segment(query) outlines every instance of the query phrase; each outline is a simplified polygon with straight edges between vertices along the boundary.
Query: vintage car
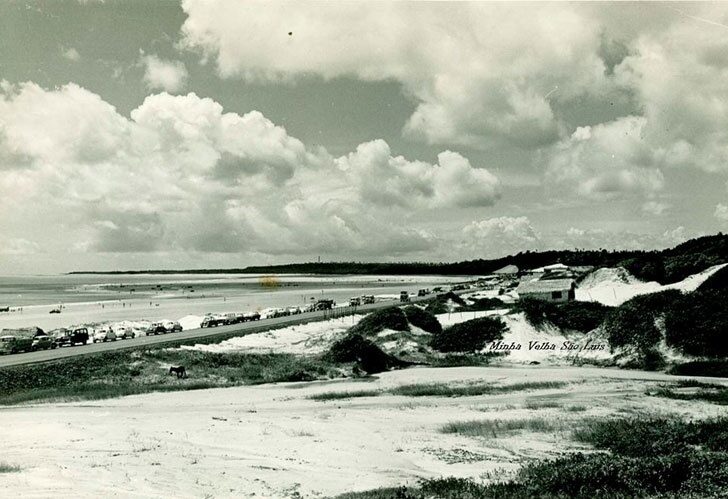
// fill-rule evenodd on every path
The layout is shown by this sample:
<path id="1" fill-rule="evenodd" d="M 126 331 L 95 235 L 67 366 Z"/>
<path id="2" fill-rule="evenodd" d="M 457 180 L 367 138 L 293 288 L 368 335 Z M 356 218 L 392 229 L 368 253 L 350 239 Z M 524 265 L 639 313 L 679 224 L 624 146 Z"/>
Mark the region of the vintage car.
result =
<path id="1" fill-rule="evenodd" d="M 56 348 L 57 345 L 52 337 L 46 334 L 41 334 L 35 336 L 32 340 L 31 350 L 37 351 L 38 350 L 46 350 Z"/>
<path id="2" fill-rule="evenodd" d="M 93 343 L 101 342 L 114 341 L 118 338 L 115 333 L 111 328 L 107 327 L 103 327 L 96 330 L 93 335 Z"/>
<path id="3" fill-rule="evenodd" d="M 65 345 L 74 346 L 78 344 L 87 344 L 89 337 L 89 333 L 87 327 L 78 327 L 69 329 L 63 328 L 56 330 L 50 332 L 50 335 L 54 337 L 55 344 L 60 347 Z"/>
<path id="4" fill-rule="evenodd" d="M 25 351 L 30 351 L 32 348 L 32 338 L 22 336 L 4 335 L 0 337 L 0 354 L 13 354 Z"/>

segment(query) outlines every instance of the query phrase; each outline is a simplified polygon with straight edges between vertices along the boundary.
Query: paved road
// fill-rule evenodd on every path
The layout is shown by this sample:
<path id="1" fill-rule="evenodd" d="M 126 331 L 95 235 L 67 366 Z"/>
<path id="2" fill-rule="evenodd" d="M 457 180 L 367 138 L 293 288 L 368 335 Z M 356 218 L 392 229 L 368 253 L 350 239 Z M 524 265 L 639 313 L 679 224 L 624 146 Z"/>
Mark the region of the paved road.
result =
<path id="1" fill-rule="evenodd" d="M 159 346 L 194 339 L 208 338 L 236 334 L 242 335 L 249 334 L 283 326 L 295 325 L 324 320 L 345 315 L 359 314 L 390 307 L 400 303 L 393 301 L 386 301 L 377 303 L 328 311 L 317 311 L 282 317 L 219 327 L 187 330 L 181 332 L 152 336 L 145 336 L 128 340 L 121 340 L 105 343 L 88 344 L 84 346 L 66 347 L 34 352 L 0 356 L 0 367 L 43 362 L 64 358 L 114 350 L 120 350 L 152 345 Z M 434 297 L 430 295 L 425 297 L 412 297 L 411 302 L 425 301 Z"/>

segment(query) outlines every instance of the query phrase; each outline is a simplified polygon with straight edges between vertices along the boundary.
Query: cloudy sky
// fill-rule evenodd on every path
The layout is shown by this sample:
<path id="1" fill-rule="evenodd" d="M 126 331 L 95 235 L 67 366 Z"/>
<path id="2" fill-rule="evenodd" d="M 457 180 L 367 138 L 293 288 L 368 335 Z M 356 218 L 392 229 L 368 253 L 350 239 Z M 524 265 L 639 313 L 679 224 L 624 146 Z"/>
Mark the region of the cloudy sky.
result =
<path id="1" fill-rule="evenodd" d="M 232 0 L 136 1 L 55 0 L 46 2 L 7 1 L 0 6 L 0 273 L 43 273 L 80 269 L 214 267 L 312 260 L 452 260 L 494 257 L 528 248 L 656 248 L 728 228 L 728 3 L 563 4 L 326 2 L 262 3 Z"/>

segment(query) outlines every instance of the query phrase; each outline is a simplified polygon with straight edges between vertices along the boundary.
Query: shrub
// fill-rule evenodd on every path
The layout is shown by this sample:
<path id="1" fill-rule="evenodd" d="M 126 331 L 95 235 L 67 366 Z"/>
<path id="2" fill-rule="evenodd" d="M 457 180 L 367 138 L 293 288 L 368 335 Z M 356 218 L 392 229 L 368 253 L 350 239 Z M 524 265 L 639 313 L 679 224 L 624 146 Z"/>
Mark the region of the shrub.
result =
<path id="1" fill-rule="evenodd" d="M 434 314 L 442 314 L 450 312 L 447 306 L 443 301 L 438 299 L 435 299 L 428 303 L 425 309 L 428 312 Z"/>
<path id="2" fill-rule="evenodd" d="M 726 304 L 728 300 L 728 292 L 721 290 L 710 290 L 691 293 L 682 297 L 674 302 L 665 315 L 665 336 L 667 344 L 676 348 L 688 355 L 702 356 L 719 358 L 728 356 L 728 308 Z"/>
<path id="3" fill-rule="evenodd" d="M 391 367 L 395 367 L 398 363 L 395 359 L 387 354 L 371 341 L 358 334 L 347 334 L 345 337 L 335 342 L 330 348 L 327 355 L 332 362 L 357 362 L 360 368 L 367 373 L 371 374 L 385 371 Z"/>
<path id="4" fill-rule="evenodd" d="M 502 309 L 507 306 L 503 301 L 497 298 L 490 298 L 487 297 L 483 298 L 476 298 L 472 299 L 472 303 L 465 306 L 464 309 L 466 311 L 484 311 L 496 309 Z"/>
<path id="5" fill-rule="evenodd" d="M 707 279 L 698 287 L 698 291 L 719 290 L 724 290 L 728 289 L 728 266 L 725 266 L 717 271 L 713 274 Z"/>
<path id="6" fill-rule="evenodd" d="M 444 330 L 439 334 L 433 335 L 431 342 L 431 347 L 442 352 L 473 352 L 482 350 L 486 344 L 493 341 L 502 339 L 507 327 L 505 323 L 498 317 L 483 317 L 478 318 L 454 325 Z"/>
<path id="7" fill-rule="evenodd" d="M 424 330 L 432 334 L 438 334 L 442 332 L 442 327 L 436 317 L 431 313 L 414 306 L 409 306 L 403 309 L 406 317 L 411 324 Z"/>
<path id="8" fill-rule="evenodd" d="M 404 312 L 399 307 L 391 307 L 371 313 L 366 316 L 355 325 L 350 328 L 348 332 L 351 334 L 356 334 L 364 336 L 373 336 L 385 329 L 390 329 L 400 331 L 409 331 L 409 325 Z"/>
<path id="9" fill-rule="evenodd" d="M 598 302 L 581 302 L 573 301 L 557 305 L 540 300 L 528 299 L 518 301 L 517 309 L 523 312 L 527 320 L 533 325 L 537 327 L 546 323 L 550 323 L 562 329 L 584 332 L 588 332 L 598 327 L 604 320 L 610 308 Z"/>
<path id="10" fill-rule="evenodd" d="M 697 376 L 728 377 L 728 360 L 713 360 L 709 361 L 697 361 L 684 363 L 673 366 L 668 373 L 676 375 Z"/>

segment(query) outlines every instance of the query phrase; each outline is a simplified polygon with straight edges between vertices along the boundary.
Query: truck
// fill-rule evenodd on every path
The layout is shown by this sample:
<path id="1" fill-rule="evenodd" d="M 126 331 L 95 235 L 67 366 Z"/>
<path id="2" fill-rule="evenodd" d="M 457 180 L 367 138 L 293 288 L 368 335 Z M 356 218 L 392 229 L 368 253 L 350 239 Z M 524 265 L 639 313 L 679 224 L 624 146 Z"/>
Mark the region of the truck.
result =
<path id="1" fill-rule="evenodd" d="M 89 338 L 89 330 L 85 327 L 77 327 L 68 329 L 64 328 L 58 329 L 50 332 L 51 336 L 53 336 L 58 347 L 61 347 L 65 345 L 72 346 L 79 344 L 85 345 Z"/>

